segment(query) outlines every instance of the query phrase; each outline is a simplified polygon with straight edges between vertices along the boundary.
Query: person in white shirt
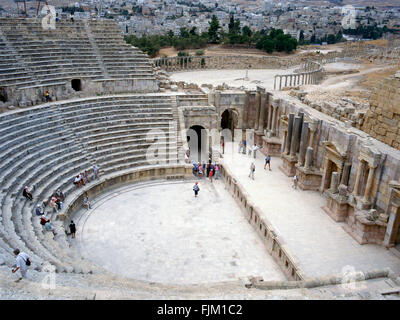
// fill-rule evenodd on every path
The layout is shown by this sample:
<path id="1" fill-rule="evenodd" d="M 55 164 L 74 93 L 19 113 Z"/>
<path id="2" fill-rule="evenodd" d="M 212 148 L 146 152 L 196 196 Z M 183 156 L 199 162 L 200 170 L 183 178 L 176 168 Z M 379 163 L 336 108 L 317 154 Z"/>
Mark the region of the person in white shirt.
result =
<path id="1" fill-rule="evenodd" d="M 256 158 L 256 151 L 261 148 L 255 144 L 254 143 L 253 150 L 253 156 L 255 160 Z"/>
<path id="2" fill-rule="evenodd" d="M 21 277 L 17 280 L 15 281 L 17 282 L 27 277 L 26 276 L 28 268 L 27 263 L 27 261 L 30 266 L 29 257 L 26 253 L 22 252 L 21 253 L 19 249 L 15 249 L 14 252 L 15 257 L 16 255 L 16 268 L 15 268 L 11 271 L 14 273 L 20 270 L 21 274 Z"/>
<path id="3" fill-rule="evenodd" d="M 98 179 L 99 177 L 99 168 L 95 163 L 93 166 L 93 171 L 94 179 Z"/>

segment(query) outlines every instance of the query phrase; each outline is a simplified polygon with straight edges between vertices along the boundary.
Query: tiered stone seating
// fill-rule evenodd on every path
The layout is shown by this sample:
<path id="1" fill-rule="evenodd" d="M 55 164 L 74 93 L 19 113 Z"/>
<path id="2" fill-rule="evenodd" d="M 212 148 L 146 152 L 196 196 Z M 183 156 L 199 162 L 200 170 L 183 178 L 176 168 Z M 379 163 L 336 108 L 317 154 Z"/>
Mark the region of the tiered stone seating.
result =
<path id="1" fill-rule="evenodd" d="M 153 74 L 151 64 L 147 56 L 138 49 L 131 46 L 119 40 L 121 32 L 119 28 L 116 24 L 107 22 L 93 20 L 88 22 L 102 58 L 105 66 L 111 78 L 133 78 L 140 77 L 145 78 L 152 77 Z M 106 23 L 108 32 L 104 34 L 104 24 Z"/>
<path id="2" fill-rule="evenodd" d="M 0 55 L 1 59 L 0 70 L 0 86 L 15 86 L 22 89 L 27 88 L 52 85 L 61 85 L 74 78 L 95 80 L 110 79 L 155 79 L 149 59 L 137 49 L 126 44 L 117 25 L 110 21 L 89 21 L 77 20 L 73 22 L 66 20 L 57 21 L 55 29 L 43 29 L 41 19 L 5 18 L 0 18 Z"/>
<path id="3" fill-rule="evenodd" d="M 0 119 L 0 178 L 3 183 L 0 195 L 0 260 L 11 266 L 15 261 L 11 251 L 17 247 L 31 255 L 34 267 L 39 269 L 47 262 L 54 264 L 59 272 L 89 272 L 96 268 L 90 263 L 82 260 L 76 252 L 70 248 L 62 228 L 54 241 L 50 232 L 44 232 L 34 211 L 36 205 L 49 197 L 57 188 L 61 188 L 67 197 L 79 191 L 72 182 L 75 175 L 85 170 L 89 170 L 95 161 L 99 166 L 102 176 L 128 169 L 149 165 L 146 152 L 151 144 L 166 145 L 166 149 L 158 153 L 157 164 L 177 159 L 177 139 L 176 128 L 169 132 L 170 121 L 174 121 L 171 102 L 168 96 L 145 95 L 141 96 L 130 95 L 128 96 L 113 96 L 78 100 L 62 103 L 52 103 L 20 112 L 14 112 L 2 115 Z M 34 201 L 27 200 L 21 195 L 25 184 L 33 188 Z M 153 129 L 164 130 L 166 136 L 159 136 Z M 145 140 L 149 137 L 158 138 L 155 142 Z M 54 222 L 55 215 L 48 213 Z M 46 207 L 47 212 L 52 209 Z"/>

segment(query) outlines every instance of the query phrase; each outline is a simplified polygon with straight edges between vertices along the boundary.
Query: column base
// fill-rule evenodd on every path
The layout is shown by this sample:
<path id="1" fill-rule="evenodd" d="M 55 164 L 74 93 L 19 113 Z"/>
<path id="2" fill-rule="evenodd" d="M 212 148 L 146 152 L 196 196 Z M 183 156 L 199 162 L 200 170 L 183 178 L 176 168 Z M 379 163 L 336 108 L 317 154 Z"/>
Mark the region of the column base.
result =
<path id="1" fill-rule="evenodd" d="M 358 210 L 366 210 L 371 209 L 372 205 L 372 203 L 364 200 L 365 199 L 361 196 L 354 196 L 354 201 Z"/>
<path id="2" fill-rule="evenodd" d="M 289 177 L 293 177 L 296 173 L 296 166 L 295 166 L 297 162 L 297 156 L 292 157 L 292 156 L 284 154 L 281 154 L 282 160 L 282 166 L 279 167 L 279 168 L 283 173 Z"/>
<path id="3" fill-rule="evenodd" d="M 305 167 L 300 167 L 297 163 L 296 165 L 296 174 L 298 178 L 298 185 L 301 190 L 311 190 L 318 191 L 320 187 L 323 173 L 314 167 L 308 168 L 310 169 L 305 169 Z"/>
<path id="4" fill-rule="evenodd" d="M 262 136 L 262 144 L 263 146 L 261 150 L 265 155 L 269 154 L 271 156 L 277 156 L 281 155 L 281 151 L 282 143 L 280 138 L 276 137 L 268 137 L 264 136 L 263 138 Z"/>
<path id="5" fill-rule="evenodd" d="M 321 208 L 336 222 L 341 222 L 346 221 L 346 219 L 348 215 L 348 210 L 349 206 L 347 200 L 347 196 L 342 196 L 337 193 L 334 194 L 327 190 L 323 193 L 327 198 L 327 205 Z"/>
<path id="6" fill-rule="evenodd" d="M 254 134 L 255 143 L 258 145 L 263 145 L 264 132 L 262 131 L 255 131 Z M 261 149 L 260 150 L 261 152 Z"/>
<path id="7" fill-rule="evenodd" d="M 383 243 L 387 226 L 387 223 L 378 220 L 374 221 L 371 221 L 366 218 L 368 211 L 355 209 L 353 210 L 349 210 L 349 216 L 348 214 L 347 224 L 342 228 L 350 235 L 360 244 L 372 244 L 383 245 Z"/>

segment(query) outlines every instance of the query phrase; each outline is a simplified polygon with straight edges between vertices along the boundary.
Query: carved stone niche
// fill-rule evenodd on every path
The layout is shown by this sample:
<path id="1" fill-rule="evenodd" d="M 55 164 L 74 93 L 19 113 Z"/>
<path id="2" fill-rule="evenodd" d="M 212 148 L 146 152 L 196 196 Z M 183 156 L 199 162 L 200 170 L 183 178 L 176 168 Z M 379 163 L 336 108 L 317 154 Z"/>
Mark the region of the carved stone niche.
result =
<path id="1" fill-rule="evenodd" d="M 386 211 L 386 216 L 389 216 L 386 229 L 383 245 L 387 247 L 391 247 L 395 246 L 400 243 L 400 182 L 394 181 L 390 181 L 389 184 L 390 191 L 389 204 Z"/>
<path id="2" fill-rule="evenodd" d="M 296 166 L 296 174 L 298 178 L 298 185 L 301 190 L 311 190 L 318 191 L 321 185 L 322 173 L 320 170 L 313 165 L 313 154 L 314 152 L 312 147 L 308 147 L 306 151 L 305 162 L 304 166 L 302 166 L 298 163 Z"/>
<path id="3" fill-rule="evenodd" d="M 376 168 L 377 168 L 381 158 L 381 153 L 377 149 L 372 146 L 363 145 L 360 147 L 359 158 L 358 156 L 359 163 L 352 195 L 354 200 L 353 205 L 359 210 L 366 210 L 370 209 L 376 197 L 372 195 L 372 189 L 376 180 L 377 172 Z"/>
<path id="4" fill-rule="evenodd" d="M 323 192 L 328 189 L 331 185 L 332 172 L 337 172 L 339 181 L 341 180 L 344 166 L 346 162 L 347 158 L 347 152 L 341 149 L 335 142 L 329 141 L 324 141 L 323 144 L 325 151 L 325 155 L 323 165 L 323 172 L 321 184 L 320 191 Z"/>

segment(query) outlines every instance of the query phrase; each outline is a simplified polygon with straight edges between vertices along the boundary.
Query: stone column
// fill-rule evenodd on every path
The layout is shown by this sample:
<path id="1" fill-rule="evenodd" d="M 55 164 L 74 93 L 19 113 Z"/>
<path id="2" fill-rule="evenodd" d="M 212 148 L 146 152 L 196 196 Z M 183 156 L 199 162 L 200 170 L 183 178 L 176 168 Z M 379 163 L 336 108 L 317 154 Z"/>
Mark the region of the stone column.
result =
<path id="1" fill-rule="evenodd" d="M 349 176 L 351 167 L 351 164 L 349 163 L 345 163 L 342 171 L 342 175 L 340 184 L 342 184 L 346 186 L 348 185 Z"/>
<path id="2" fill-rule="evenodd" d="M 338 172 L 332 172 L 331 178 L 330 191 L 332 193 L 336 193 L 338 192 L 339 176 Z"/>
<path id="3" fill-rule="evenodd" d="M 294 119 L 294 126 L 292 137 L 290 152 L 290 156 L 294 157 L 296 154 L 297 149 L 298 145 L 298 138 L 300 130 L 300 126 L 301 118 L 298 116 L 297 115 Z"/>
<path id="4" fill-rule="evenodd" d="M 356 177 L 355 184 L 353 192 L 353 195 L 356 196 L 358 195 L 359 188 L 361 176 L 363 169 L 364 165 L 364 161 L 360 161 L 359 164 L 357 171 Z"/>
<path id="5" fill-rule="evenodd" d="M 299 155 L 299 160 L 300 166 L 303 166 L 304 164 L 307 146 L 308 134 L 308 122 L 303 122 L 303 126 L 302 127 L 300 144 Z"/>
<path id="6" fill-rule="evenodd" d="M 257 130 L 258 130 L 259 125 L 261 105 L 261 92 L 257 90 L 255 100 L 256 105 L 256 109 L 254 125 L 254 129 Z"/>
<path id="7" fill-rule="evenodd" d="M 280 78 L 279 85 L 279 90 L 281 90 L 282 86 L 282 78 L 280 75 L 279 80 Z"/>
<path id="8" fill-rule="evenodd" d="M 267 94 L 264 92 L 261 93 L 260 102 L 260 118 L 258 128 L 259 133 L 264 131 L 264 126 L 266 111 L 268 104 L 268 94 Z"/>
<path id="9" fill-rule="evenodd" d="M 311 168 L 313 164 L 313 148 L 311 147 L 307 147 L 305 159 L 305 169 L 307 169 L 307 170 Z"/>
<path id="10" fill-rule="evenodd" d="M 289 114 L 288 123 L 288 128 L 286 140 L 286 146 L 285 153 L 288 154 L 289 154 L 290 150 L 292 137 L 293 129 L 294 118 L 294 114 Z"/>
<path id="11" fill-rule="evenodd" d="M 374 175 L 376 167 L 371 167 L 373 166 L 369 165 L 369 172 L 368 177 L 364 194 L 363 201 L 365 202 L 369 202 L 370 195 L 372 187 L 373 179 L 374 179 Z"/>
<path id="12" fill-rule="evenodd" d="M 316 126 L 315 123 L 310 123 L 309 125 L 310 137 L 309 146 L 312 147 L 313 147 L 313 141 L 316 130 Z"/>
<path id="13" fill-rule="evenodd" d="M 245 91 L 245 96 L 243 110 L 243 124 L 242 129 L 247 129 L 248 125 L 248 118 L 249 100 L 249 91 Z"/>
<path id="14" fill-rule="evenodd" d="M 276 134 L 276 128 L 277 116 L 277 112 L 278 106 L 273 106 L 272 119 L 272 126 L 271 130 L 273 135 L 275 136 Z"/>

